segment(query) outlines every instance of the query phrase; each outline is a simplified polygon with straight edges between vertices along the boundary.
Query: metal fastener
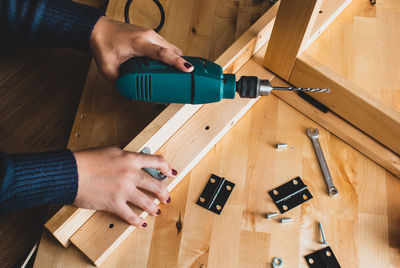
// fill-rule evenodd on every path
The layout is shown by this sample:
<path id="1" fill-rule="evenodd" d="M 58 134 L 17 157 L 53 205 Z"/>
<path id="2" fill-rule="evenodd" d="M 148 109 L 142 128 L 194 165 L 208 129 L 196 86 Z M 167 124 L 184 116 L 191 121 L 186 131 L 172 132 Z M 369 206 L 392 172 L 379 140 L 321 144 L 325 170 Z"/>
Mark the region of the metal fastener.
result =
<path id="1" fill-rule="evenodd" d="M 279 215 L 278 212 L 274 212 L 272 213 L 268 213 L 266 216 L 266 218 L 269 218 L 267 219 L 275 217 Z"/>
<path id="2" fill-rule="evenodd" d="M 323 241 L 320 243 L 325 246 L 329 243 L 326 241 L 326 239 L 325 235 L 322 224 L 320 221 L 319 224 L 321 235 Z"/>
<path id="3" fill-rule="evenodd" d="M 282 223 L 288 223 L 293 221 L 293 219 L 291 218 L 281 218 L 280 221 Z"/>
<path id="4" fill-rule="evenodd" d="M 272 263 L 272 267 L 279 267 L 283 265 L 283 260 L 279 257 L 275 257 L 274 259 L 273 257 Z"/>
<path id="5" fill-rule="evenodd" d="M 286 149 L 287 148 L 287 144 L 276 144 L 276 148 L 279 149 Z"/>

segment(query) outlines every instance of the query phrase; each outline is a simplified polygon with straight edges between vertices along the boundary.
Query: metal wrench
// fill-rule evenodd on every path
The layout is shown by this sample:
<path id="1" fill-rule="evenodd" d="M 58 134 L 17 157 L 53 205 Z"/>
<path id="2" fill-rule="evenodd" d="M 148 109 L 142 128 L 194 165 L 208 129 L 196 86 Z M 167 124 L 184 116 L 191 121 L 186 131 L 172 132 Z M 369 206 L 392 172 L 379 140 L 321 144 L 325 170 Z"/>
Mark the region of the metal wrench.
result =
<path id="1" fill-rule="evenodd" d="M 330 196 L 335 196 L 339 193 L 338 192 L 337 188 L 334 186 L 329 169 L 328 167 L 323 153 L 318 139 L 319 135 L 318 129 L 315 129 L 315 132 L 311 133 L 311 128 L 307 128 L 307 134 L 312 141 L 318 160 L 324 176 L 324 178 L 328 188 L 328 192 Z"/>

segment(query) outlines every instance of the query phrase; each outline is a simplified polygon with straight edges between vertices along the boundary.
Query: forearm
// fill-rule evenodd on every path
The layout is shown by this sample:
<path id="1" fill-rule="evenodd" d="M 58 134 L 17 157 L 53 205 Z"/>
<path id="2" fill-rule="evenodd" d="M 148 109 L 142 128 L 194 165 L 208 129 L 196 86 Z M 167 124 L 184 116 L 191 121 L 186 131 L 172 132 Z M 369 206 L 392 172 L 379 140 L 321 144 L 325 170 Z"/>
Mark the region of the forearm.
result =
<path id="1" fill-rule="evenodd" d="M 65 204 L 72 203 L 75 199 L 78 187 L 78 178 L 76 162 L 72 152 L 66 150 L 64 151 L 31 154 L 9 155 L 0 152 L 0 214 L 43 204 Z"/>
<path id="2" fill-rule="evenodd" d="M 89 42 L 92 30 L 97 21 L 104 13 L 95 8 L 73 2 L 69 0 L 0 0 L 0 46 L 7 46 L 32 47 L 71 47 L 85 50 L 89 50 Z"/>

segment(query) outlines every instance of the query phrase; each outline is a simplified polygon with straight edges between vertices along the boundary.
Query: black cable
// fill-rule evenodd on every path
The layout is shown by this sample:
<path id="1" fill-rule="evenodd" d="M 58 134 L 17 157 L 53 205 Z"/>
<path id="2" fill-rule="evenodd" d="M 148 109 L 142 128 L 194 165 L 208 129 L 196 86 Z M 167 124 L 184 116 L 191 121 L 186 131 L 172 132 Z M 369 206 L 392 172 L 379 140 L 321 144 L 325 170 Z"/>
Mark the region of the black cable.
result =
<path id="1" fill-rule="evenodd" d="M 159 25 L 154 29 L 155 32 L 159 32 L 162 28 L 164 24 L 165 20 L 165 13 L 162 4 L 158 1 L 160 0 L 153 0 L 153 1 L 157 6 L 159 9 L 161 17 Z M 127 0 L 124 11 L 125 22 L 128 23 L 130 23 L 129 14 L 129 10 L 133 0 Z"/>

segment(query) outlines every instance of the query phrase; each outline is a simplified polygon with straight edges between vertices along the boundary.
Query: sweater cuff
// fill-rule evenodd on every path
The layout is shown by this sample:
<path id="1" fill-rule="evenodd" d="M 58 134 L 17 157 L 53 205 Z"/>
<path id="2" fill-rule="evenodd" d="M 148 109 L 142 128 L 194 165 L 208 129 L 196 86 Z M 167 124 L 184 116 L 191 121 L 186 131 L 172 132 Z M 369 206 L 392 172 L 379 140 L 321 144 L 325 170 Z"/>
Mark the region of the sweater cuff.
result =
<path id="1" fill-rule="evenodd" d="M 12 178 L 9 182 L 9 185 L 2 185 L 2 192 L 7 194 L 2 198 L 7 207 L 5 210 L 10 211 L 28 207 L 31 207 L 43 204 L 70 204 L 75 200 L 78 188 L 78 178 L 77 167 L 74 155 L 70 150 L 64 150 L 66 151 L 48 152 L 44 153 L 8 155 L 8 168 L 6 176 Z"/>
<path id="2" fill-rule="evenodd" d="M 85 50 L 90 50 L 90 39 L 93 28 L 101 16 L 105 13 L 93 7 L 73 2 L 69 0 L 47 0 L 43 14 L 44 18 L 41 23 L 38 39 L 45 43 L 51 44 L 55 46 L 70 47 Z M 49 40 L 47 42 L 42 40 Z"/>

